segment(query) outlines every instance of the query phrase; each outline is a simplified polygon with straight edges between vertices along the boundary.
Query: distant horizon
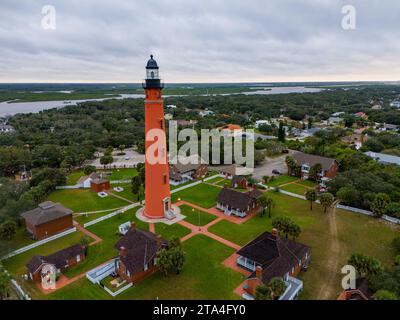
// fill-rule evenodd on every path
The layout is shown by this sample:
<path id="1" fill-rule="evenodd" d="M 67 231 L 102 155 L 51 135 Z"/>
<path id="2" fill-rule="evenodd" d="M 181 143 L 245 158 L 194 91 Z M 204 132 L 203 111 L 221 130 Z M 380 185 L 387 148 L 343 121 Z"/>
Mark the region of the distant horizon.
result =
<path id="1" fill-rule="evenodd" d="M 311 83 L 309 84 L 318 83 L 336 84 L 371 83 L 400 83 L 400 80 L 351 80 L 335 81 L 323 80 L 321 81 L 262 81 L 246 82 L 248 81 L 240 82 L 176 82 L 163 82 L 166 84 L 178 85 L 187 84 L 212 85 L 216 84 L 219 85 L 223 84 L 236 85 L 245 85 L 252 84 L 263 85 L 286 84 L 304 84 Z M 116 82 L 112 81 L 108 82 L 96 81 L 85 82 L 81 81 L 76 82 L 68 81 L 63 81 L 43 82 L 40 81 L 36 82 L 0 82 L 0 85 L 4 85 L 23 84 L 27 85 L 34 84 L 32 85 L 41 84 L 72 84 L 106 84 L 135 85 L 141 85 L 141 82 Z"/>

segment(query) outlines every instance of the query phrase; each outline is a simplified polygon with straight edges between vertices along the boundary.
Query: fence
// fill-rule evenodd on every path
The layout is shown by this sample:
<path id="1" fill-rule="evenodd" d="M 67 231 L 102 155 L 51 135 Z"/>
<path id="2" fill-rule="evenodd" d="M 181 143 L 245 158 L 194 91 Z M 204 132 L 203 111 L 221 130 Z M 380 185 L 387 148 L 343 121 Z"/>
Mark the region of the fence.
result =
<path id="1" fill-rule="evenodd" d="M 183 190 L 197 185 L 202 183 L 204 181 L 199 180 L 194 182 L 175 189 L 170 192 L 172 194 Z M 224 176 L 220 175 L 215 175 L 205 178 L 204 179 L 205 182 L 213 179 L 219 176 L 220 177 L 222 178 Z"/>
<path id="2" fill-rule="evenodd" d="M 108 292 L 110 295 L 114 297 L 131 287 L 133 286 L 133 283 L 130 283 L 126 285 L 120 289 L 114 292 L 109 289 L 105 286 L 102 286 L 104 290 Z"/>
<path id="3" fill-rule="evenodd" d="M 30 296 L 26 293 L 18 283 L 13 279 L 11 279 L 11 282 L 12 286 L 20 298 L 20 299 L 25 300 L 31 300 Z"/>
<path id="4" fill-rule="evenodd" d="M 128 210 L 136 207 L 140 205 L 140 203 L 135 203 L 133 204 L 132 204 L 117 210 L 106 215 L 98 218 L 94 220 L 88 222 L 83 225 L 84 228 L 86 228 L 99 222 L 106 220 L 124 212 Z"/>
<path id="5" fill-rule="evenodd" d="M 348 206 L 338 204 L 337 203 L 336 208 L 365 215 L 368 216 L 374 216 L 373 212 L 366 210 Z M 400 219 L 385 215 L 384 214 L 381 218 L 381 219 L 391 223 L 398 224 L 400 224 Z M 301 199 L 306 200 L 304 196 L 292 193 L 278 188 L 279 192 L 283 194 Z M 276 188 L 266 186 L 266 185 L 259 183 L 258 185 L 266 188 L 272 190 L 276 190 Z M 315 203 L 320 203 L 318 199 Z"/>
<path id="6" fill-rule="evenodd" d="M 75 227 L 72 228 L 65 231 L 49 237 L 45 239 L 36 242 L 29 245 L 16 250 L 8 254 L 1 258 L 1 260 L 7 259 L 14 256 L 22 253 L 49 242 L 57 239 L 74 232 L 77 231 Z"/>

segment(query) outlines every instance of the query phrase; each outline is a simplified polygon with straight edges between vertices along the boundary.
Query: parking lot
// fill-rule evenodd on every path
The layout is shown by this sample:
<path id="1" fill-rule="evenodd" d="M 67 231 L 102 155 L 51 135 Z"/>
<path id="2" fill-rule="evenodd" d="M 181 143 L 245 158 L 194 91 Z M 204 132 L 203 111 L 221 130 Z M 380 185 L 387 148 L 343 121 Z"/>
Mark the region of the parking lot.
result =
<path id="1" fill-rule="evenodd" d="M 111 167 L 122 168 L 127 168 L 136 166 L 139 163 L 143 163 L 144 161 L 144 155 L 140 154 L 136 151 L 132 149 L 125 149 L 124 151 L 125 155 L 119 155 L 117 154 L 121 151 L 114 151 L 112 155 L 114 160 L 112 164 L 111 163 Z M 101 163 L 100 165 L 100 159 L 102 155 L 103 157 L 103 153 L 99 152 L 96 159 L 86 164 L 92 165 L 99 169 L 103 168 L 104 167 Z"/>

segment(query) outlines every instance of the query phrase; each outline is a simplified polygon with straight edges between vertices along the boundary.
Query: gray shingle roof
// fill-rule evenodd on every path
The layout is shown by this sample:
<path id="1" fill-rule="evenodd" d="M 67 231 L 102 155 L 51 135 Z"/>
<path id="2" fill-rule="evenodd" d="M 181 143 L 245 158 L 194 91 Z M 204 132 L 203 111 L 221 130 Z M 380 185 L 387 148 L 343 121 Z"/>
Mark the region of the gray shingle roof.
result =
<path id="1" fill-rule="evenodd" d="M 65 207 L 58 203 L 55 203 L 51 201 L 45 201 L 47 202 L 40 203 L 38 207 L 32 210 L 26 212 L 21 215 L 26 221 L 34 226 L 36 226 L 67 216 L 72 215 L 73 211 Z"/>
<path id="2" fill-rule="evenodd" d="M 300 165 L 306 164 L 310 166 L 312 166 L 316 164 L 321 164 L 323 170 L 328 170 L 331 166 L 336 160 L 332 158 L 323 157 L 315 155 L 303 153 L 301 152 L 297 152 L 293 154 L 293 156 L 294 160 Z"/>
<path id="3" fill-rule="evenodd" d="M 118 250 L 122 247 L 124 247 L 126 251 L 126 256 L 124 257 L 121 256 L 120 259 L 124 264 L 127 269 L 132 274 L 136 273 L 143 270 L 145 263 L 149 263 L 155 256 L 162 246 L 167 246 L 168 242 L 163 238 L 160 245 L 157 241 L 157 235 L 153 233 L 146 231 L 135 229 L 134 230 L 130 229 L 116 244 L 114 249 Z"/>
<path id="4" fill-rule="evenodd" d="M 235 209 L 239 209 L 241 211 L 247 211 L 249 206 L 251 205 L 254 200 L 253 199 L 249 194 L 237 191 L 227 188 L 223 188 L 220 192 L 217 197 L 217 202 Z"/>
<path id="5" fill-rule="evenodd" d="M 68 260 L 72 259 L 79 255 L 84 253 L 84 249 L 80 244 L 76 244 L 47 256 L 35 256 L 28 262 L 26 266 L 31 273 L 37 271 L 40 266 L 45 263 L 55 265 L 57 269 L 62 267 L 66 266 Z"/>
<path id="6" fill-rule="evenodd" d="M 283 277 L 286 273 L 290 271 L 292 267 L 296 266 L 301 259 L 309 252 L 309 247 L 289 239 L 282 238 L 278 236 L 275 236 L 268 232 L 265 232 L 247 244 L 236 253 L 251 260 L 262 266 L 263 271 L 262 276 L 262 281 L 267 284 L 273 277 Z M 250 276 L 254 278 L 254 274 Z"/>

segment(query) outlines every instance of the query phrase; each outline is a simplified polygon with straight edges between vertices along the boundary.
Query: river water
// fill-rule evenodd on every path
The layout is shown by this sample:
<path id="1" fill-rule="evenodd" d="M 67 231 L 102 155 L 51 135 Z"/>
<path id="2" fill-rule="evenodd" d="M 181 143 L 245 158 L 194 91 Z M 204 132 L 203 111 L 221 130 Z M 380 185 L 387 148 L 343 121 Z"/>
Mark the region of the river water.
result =
<path id="1" fill-rule="evenodd" d="M 102 101 L 111 99 L 139 98 L 144 99 L 144 94 L 120 94 L 119 96 L 115 97 L 95 99 L 77 100 L 46 101 L 28 102 L 0 102 L 0 117 L 11 116 L 20 113 L 34 113 L 48 109 L 64 107 L 68 105 L 76 105 L 76 104 L 88 101 Z M 239 93 L 237 94 L 254 95 L 286 94 L 293 93 L 314 93 L 323 91 L 325 89 L 301 87 L 260 87 L 259 90 Z M 226 94 L 219 94 L 222 95 L 233 95 L 236 93 L 228 93 Z M 169 97 L 167 95 L 163 97 Z"/>

